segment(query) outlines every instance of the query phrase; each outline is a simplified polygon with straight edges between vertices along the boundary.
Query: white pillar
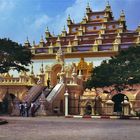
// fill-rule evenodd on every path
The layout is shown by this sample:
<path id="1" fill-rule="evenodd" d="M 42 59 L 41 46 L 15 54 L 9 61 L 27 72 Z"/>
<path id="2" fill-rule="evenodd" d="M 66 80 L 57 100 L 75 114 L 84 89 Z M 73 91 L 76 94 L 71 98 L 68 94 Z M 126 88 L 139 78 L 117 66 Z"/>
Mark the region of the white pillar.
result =
<path id="1" fill-rule="evenodd" d="M 69 95 L 67 89 L 64 95 L 65 97 L 65 116 L 68 116 L 68 97 Z"/>

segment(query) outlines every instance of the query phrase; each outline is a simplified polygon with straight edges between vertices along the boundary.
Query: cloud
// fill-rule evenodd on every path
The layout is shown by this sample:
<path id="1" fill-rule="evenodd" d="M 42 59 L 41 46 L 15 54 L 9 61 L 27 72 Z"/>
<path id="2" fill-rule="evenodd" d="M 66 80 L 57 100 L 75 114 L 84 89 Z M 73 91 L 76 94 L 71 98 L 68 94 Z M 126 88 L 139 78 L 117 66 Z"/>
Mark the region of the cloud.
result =
<path id="1" fill-rule="evenodd" d="M 15 5 L 17 0 L 0 0 L 0 12 L 1 12 L 5 11 L 3 12 L 9 11 L 13 9 L 14 9 Z"/>
<path id="2" fill-rule="evenodd" d="M 88 2 L 90 2 L 91 8 L 93 7 L 95 11 L 97 8 L 98 10 L 101 9 L 102 11 L 103 6 L 105 9 L 104 1 L 102 0 L 75 0 L 75 1 L 71 6 L 66 8 L 64 12 L 60 15 L 55 15 L 57 16 L 53 18 L 52 23 L 51 25 L 50 23 L 50 27 L 49 25 L 51 31 L 55 31 L 56 34 L 60 34 L 62 29 L 63 29 L 63 26 L 67 24 L 67 18 L 69 14 L 70 14 L 72 21 L 73 19 L 75 23 L 80 22 L 84 16 L 84 14 L 86 11 L 86 7 Z"/>
<path id="3" fill-rule="evenodd" d="M 0 0 L 0 28 L 1 32 L 0 33 L 0 37 L 9 37 L 12 39 L 21 43 L 23 43 L 27 36 L 29 37 L 30 41 L 34 40 L 39 41 L 41 35 L 45 34 L 45 30 L 47 25 L 52 33 L 54 31 L 56 35 L 60 34 L 62 30 L 64 25 L 66 26 L 67 24 L 67 18 L 69 14 L 71 15 L 71 19 L 75 21 L 75 23 L 80 22 L 82 19 L 86 10 L 87 3 L 89 2 L 91 7 L 93 11 L 97 11 L 104 10 L 105 6 L 106 6 L 107 0 L 75 0 L 67 1 L 67 0 L 62 2 L 62 0 L 58 2 L 57 0 L 24 0 Z M 134 30 L 138 24 L 140 17 L 138 13 L 139 13 L 139 8 L 138 7 L 140 3 L 139 0 L 109 0 L 110 4 L 112 8 L 115 19 L 118 19 L 121 10 L 124 9 L 124 10 L 126 14 L 126 19 L 128 24 L 128 28 L 130 27 Z"/>
<path id="4" fill-rule="evenodd" d="M 37 28 L 38 29 L 42 26 L 46 25 L 51 19 L 48 15 L 42 15 L 37 18 L 35 20 L 33 24 L 33 25 L 35 28 L 36 29 Z"/>
<path id="5" fill-rule="evenodd" d="M 71 6 L 66 8 L 64 12 L 61 14 L 56 15 L 52 20 L 52 22 L 49 26 L 51 31 L 55 31 L 55 34 L 60 34 L 63 28 L 63 26 L 67 24 L 67 21 L 66 21 L 69 14 L 70 14 L 72 20 L 74 20 L 76 24 L 77 23 L 81 21 L 83 17 L 85 12 L 86 12 L 86 8 L 88 1 L 90 4 L 90 6 L 93 11 L 97 11 L 104 10 L 108 1 L 108 0 L 75 0 L 75 1 Z M 110 5 L 111 5 L 115 19 L 118 19 L 120 15 L 121 10 L 123 9 L 125 11 L 126 15 L 126 19 L 127 23 L 132 22 L 132 16 L 136 15 L 135 5 L 139 0 L 116 0 L 118 1 L 113 0 L 109 0 Z M 127 27 L 130 28 L 135 29 L 134 22 L 132 24 Z M 138 22 L 138 20 L 136 21 L 135 19 L 135 22 Z M 133 19 L 134 21 L 134 18 Z"/>

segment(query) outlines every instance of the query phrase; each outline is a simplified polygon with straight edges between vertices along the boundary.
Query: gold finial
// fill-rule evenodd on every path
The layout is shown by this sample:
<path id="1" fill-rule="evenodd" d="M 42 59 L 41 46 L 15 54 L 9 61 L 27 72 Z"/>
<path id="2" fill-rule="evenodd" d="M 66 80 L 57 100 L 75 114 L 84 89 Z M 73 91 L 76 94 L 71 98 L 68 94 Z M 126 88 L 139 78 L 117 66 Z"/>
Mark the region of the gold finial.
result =
<path id="1" fill-rule="evenodd" d="M 60 36 L 58 34 L 57 41 L 58 42 L 60 42 Z"/>
<path id="2" fill-rule="evenodd" d="M 123 28 L 123 23 L 120 22 L 119 27 L 122 28 Z"/>
<path id="3" fill-rule="evenodd" d="M 27 37 L 27 41 L 30 41 L 28 39 L 28 35 Z"/>
<path id="4" fill-rule="evenodd" d="M 42 34 L 41 37 L 40 43 L 44 43 L 43 36 Z"/>
<path id="5" fill-rule="evenodd" d="M 136 30 L 136 31 L 140 33 L 140 26 L 139 24 Z"/>
<path id="6" fill-rule="evenodd" d="M 121 11 L 121 16 L 125 16 L 124 10 Z"/>
<path id="7" fill-rule="evenodd" d="M 87 19 L 86 14 L 84 12 L 84 16 L 82 20 L 83 23 L 86 23 Z"/>
<path id="8" fill-rule="evenodd" d="M 87 6 L 86 8 L 90 8 L 90 5 L 88 1 Z"/>
<path id="9" fill-rule="evenodd" d="M 110 6 L 109 1 L 107 1 L 107 6 Z"/>
<path id="10" fill-rule="evenodd" d="M 34 40 L 33 42 L 33 46 L 35 46 L 36 45 Z"/>
<path id="11" fill-rule="evenodd" d="M 68 16 L 68 20 L 71 20 L 70 13 Z"/>
<path id="12" fill-rule="evenodd" d="M 111 7 L 109 3 L 109 1 L 107 1 L 107 4 L 105 10 L 109 12 L 111 12 Z"/>
<path id="13" fill-rule="evenodd" d="M 29 40 L 27 35 L 26 42 L 29 43 Z"/>
<path id="14" fill-rule="evenodd" d="M 120 16 L 120 21 L 125 21 L 125 15 L 124 10 L 122 10 Z"/>
<path id="15" fill-rule="evenodd" d="M 26 47 L 31 45 L 30 44 L 30 43 L 28 39 L 28 35 L 25 42 L 26 43 L 24 43 Z"/>
<path id="16" fill-rule="evenodd" d="M 65 25 L 64 24 L 63 31 L 66 31 Z"/>
<path id="17" fill-rule="evenodd" d="M 46 32 L 49 32 L 49 29 L 47 25 Z"/>
<path id="18" fill-rule="evenodd" d="M 51 36 L 48 26 L 47 27 L 45 33 L 46 34 L 46 38 L 52 37 Z"/>
<path id="19" fill-rule="evenodd" d="M 53 30 L 52 34 L 53 38 L 55 35 Z"/>
<path id="20" fill-rule="evenodd" d="M 86 12 L 87 14 L 91 12 L 91 10 L 89 2 L 87 3 Z"/>
<path id="21" fill-rule="evenodd" d="M 71 25 L 72 23 L 72 21 L 70 15 L 68 15 L 67 21 L 67 25 Z"/>
<path id="22" fill-rule="evenodd" d="M 121 38 L 120 33 L 118 31 L 117 38 Z"/>

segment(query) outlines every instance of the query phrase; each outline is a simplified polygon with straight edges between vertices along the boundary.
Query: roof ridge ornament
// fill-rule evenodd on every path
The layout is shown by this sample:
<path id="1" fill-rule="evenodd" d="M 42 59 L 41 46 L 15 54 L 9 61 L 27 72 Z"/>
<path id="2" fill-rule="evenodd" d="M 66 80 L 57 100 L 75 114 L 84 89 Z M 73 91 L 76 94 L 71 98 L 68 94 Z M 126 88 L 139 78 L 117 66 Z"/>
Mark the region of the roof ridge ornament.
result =
<path id="1" fill-rule="evenodd" d="M 105 10 L 107 12 L 112 12 L 111 7 L 109 3 L 109 1 L 107 1 L 107 4 Z"/>
<path id="2" fill-rule="evenodd" d="M 91 10 L 89 2 L 87 3 L 86 12 L 87 14 L 92 12 L 92 10 Z"/>
<path id="3" fill-rule="evenodd" d="M 26 46 L 24 47 L 29 47 L 30 45 L 30 43 L 28 39 L 28 35 L 24 44 Z"/>

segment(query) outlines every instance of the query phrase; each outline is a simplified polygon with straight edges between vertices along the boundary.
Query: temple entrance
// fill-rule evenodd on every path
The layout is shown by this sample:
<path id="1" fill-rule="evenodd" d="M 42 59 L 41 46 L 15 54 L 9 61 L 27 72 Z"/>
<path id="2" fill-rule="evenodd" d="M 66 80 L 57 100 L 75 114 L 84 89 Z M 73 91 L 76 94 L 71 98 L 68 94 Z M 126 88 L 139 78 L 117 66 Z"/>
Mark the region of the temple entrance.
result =
<path id="1" fill-rule="evenodd" d="M 91 115 L 92 113 L 92 109 L 91 105 L 87 104 L 89 105 L 86 105 L 85 111 L 85 115 Z"/>
<path id="2" fill-rule="evenodd" d="M 122 104 L 122 103 L 124 100 L 125 95 L 128 101 L 128 97 L 126 95 L 122 94 L 116 94 L 118 95 L 114 95 L 112 99 L 112 100 L 114 103 L 114 112 L 119 112 L 117 113 L 121 112 L 120 113 L 123 111 Z"/>
<path id="3" fill-rule="evenodd" d="M 60 71 L 61 73 L 61 68 L 62 68 L 61 64 L 57 64 L 53 66 L 51 72 L 51 78 L 50 76 L 51 82 L 51 86 L 55 86 L 58 82 L 59 78 L 57 75 Z"/>

